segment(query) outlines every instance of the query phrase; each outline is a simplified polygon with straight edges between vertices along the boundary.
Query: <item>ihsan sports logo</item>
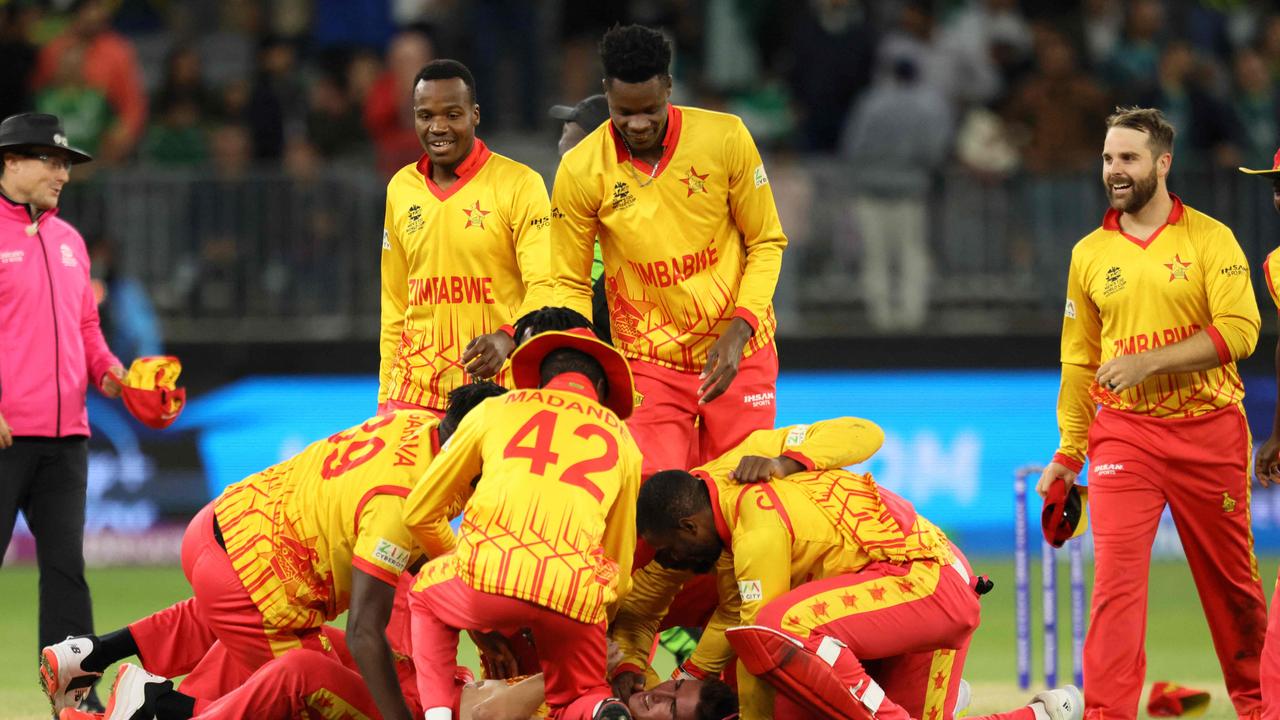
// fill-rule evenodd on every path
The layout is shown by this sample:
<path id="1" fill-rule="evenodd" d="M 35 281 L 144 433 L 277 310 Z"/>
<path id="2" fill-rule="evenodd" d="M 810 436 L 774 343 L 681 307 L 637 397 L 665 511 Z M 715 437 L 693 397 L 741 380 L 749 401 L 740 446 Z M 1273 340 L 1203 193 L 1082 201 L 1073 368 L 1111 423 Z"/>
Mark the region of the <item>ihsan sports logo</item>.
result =
<path id="1" fill-rule="evenodd" d="M 754 408 L 767 407 L 772 406 L 775 401 L 775 393 L 771 391 L 767 392 L 747 394 L 742 395 L 744 404 Z"/>

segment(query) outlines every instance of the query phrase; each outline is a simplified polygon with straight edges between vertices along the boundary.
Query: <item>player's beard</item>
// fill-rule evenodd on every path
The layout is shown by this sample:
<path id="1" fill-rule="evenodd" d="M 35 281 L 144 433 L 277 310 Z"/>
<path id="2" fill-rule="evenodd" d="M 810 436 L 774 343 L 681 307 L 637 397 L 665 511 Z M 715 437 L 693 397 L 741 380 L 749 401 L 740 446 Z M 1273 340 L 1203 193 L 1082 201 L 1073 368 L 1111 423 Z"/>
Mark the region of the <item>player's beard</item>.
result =
<path id="1" fill-rule="evenodd" d="M 1103 180 L 1109 202 L 1112 208 L 1123 213 L 1135 213 L 1141 210 L 1153 197 L 1158 187 L 1158 178 L 1154 165 L 1148 177 L 1140 179 L 1129 178 L 1132 188 L 1127 198 L 1118 200 L 1115 196 L 1111 186 L 1114 181 L 1114 177 Z"/>

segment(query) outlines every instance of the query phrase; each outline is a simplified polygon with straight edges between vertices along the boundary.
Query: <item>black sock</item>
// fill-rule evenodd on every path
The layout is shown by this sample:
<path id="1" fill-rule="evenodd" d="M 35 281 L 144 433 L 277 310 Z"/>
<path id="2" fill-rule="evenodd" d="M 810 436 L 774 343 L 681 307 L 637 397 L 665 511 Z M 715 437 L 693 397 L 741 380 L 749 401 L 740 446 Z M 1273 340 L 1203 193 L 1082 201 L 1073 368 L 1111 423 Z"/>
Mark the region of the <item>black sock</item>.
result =
<path id="1" fill-rule="evenodd" d="M 195 698 L 186 695 L 176 690 L 169 690 L 156 697 L 153 707 L 156 720 L 188 720 L 194 716 L 194 710 Z"/>
<path id="2" fill-rule="evenodd" d="M 101 673 L 114 663 L 125 658 L 135 656 L 138 652 L 138 647 L 129 629 L 126 627 L 95 639 L 93 650 L 82 662 L 81 666 L 85 671 Z"/>

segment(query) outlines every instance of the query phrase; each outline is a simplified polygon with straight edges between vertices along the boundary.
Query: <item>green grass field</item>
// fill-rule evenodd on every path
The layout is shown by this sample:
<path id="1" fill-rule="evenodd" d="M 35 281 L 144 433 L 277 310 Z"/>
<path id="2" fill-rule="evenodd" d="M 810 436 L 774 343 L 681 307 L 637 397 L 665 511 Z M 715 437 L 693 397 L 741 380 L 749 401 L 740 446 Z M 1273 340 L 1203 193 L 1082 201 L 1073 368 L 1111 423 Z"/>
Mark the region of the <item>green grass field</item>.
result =
<path id="1" fill-rule="evenodd" d="M 1188 571 L 1179 563 L 1163 562 L 1152 565 L 1148 638 L 1148 681 L 1169 680 L 1210 690 L 1213 698 L 1206 718 L 1231 718 L 1235 716 L 1226 697 L 1208 633 Z M 0 720 L 33 720 L 47 718 L 47 704 L 38 687 L 36 656 L 36 572 L 30 568 L 7 568 L 0 571 L 0 703 Z M 964 674 L 974 688 L 973 714 L 1009 709 L 1026 701 L 1026 694 L 1016 690 L 1014 667 L 1013 569 L 1011 561 L 975 561 L 975 569 L 991 576 L 997 588 L 983 599 L 983 624 L 974 639 Z M 184 597 L 190 592 L 179 568 L 116 568 L 90 571 L 89 580 L 94 594 L 97 629 L 108 631 Z M 1069 668 L 1069 600 L 1065 562 L 1059 584 L 1061 668 Z M 1265 558 L 1259 566 L 1269 594 L 1277 571 L 1277 558 Z M 1039 615 L 1034 618 L 1037 667 L 1039 656 Z M 109 669 L 103 693 L 115 672 Z M 1033 578 L 1038 578 L 1038 569 L 1033 567 Z"/>

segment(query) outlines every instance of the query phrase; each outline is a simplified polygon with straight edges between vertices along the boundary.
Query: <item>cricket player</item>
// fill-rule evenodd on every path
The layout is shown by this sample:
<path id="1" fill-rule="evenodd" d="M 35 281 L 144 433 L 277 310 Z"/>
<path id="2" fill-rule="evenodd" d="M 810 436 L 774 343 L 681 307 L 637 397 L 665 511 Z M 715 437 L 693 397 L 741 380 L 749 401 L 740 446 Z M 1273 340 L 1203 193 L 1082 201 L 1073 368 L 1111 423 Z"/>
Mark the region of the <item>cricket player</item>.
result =
<path id="1" fill-rule="evenodd" d="M 612 28 L 601 41 L 604 85 L 611 121 L 595 128 L 561 159 L 552 194 L 552 259 L 558 302 L 590 316 L 593 244 L 600 239 L 613 342 L 631 363 L 639 401 L 628 426 L 644 456 L 644 474 L 719 457 L 753 430 L 774 427 L 777 366 L 772 299 L 786 242 L 762 160 L 743 122 L 735 116 L 671 104 L 670 45 L 658 31 L 634 25 Z"/>
<path id="2" fill-rule="evenodd" d="M 634 572 L 632 590 L 623 601 L 611 627 L 611 635 L 622 655 L 613 680 L 614 687 L 623 697 L 642 687 L 650 649 L 657 631 L 667 627 L 673 600 L 689 584 L 696 581 L 710 586 L 715 599 L 709 619 L 688 625 L 706 629 L 692 655 L 678 667 L 678 676 L 703 679 L 719 675 L 733 657 L 722 632 L 737 620 L 734 610 L 738 589 L 727 572 L 720 577 L 676 569 L 660 559 Z M 884 432 L 872 422 L 856 418 L 840 418 L 752 433 L 737 447 L 694 473 L 705 473 L 731 488 L 735 482 L 752 482 L 808 470 L 837 468 L 865 461 L 883 445 Z"/>
<path id="3" fill-rule="evenodd" d="M 633 388 L 626 359 L 587 330 L 540 333 L 519 347 L 511 357 L 511 376 L 517 390 L 479 406 L 461 425 L 448 446 L 407 499 L 405 519 L 417 543 L 432 560 L 420 572 L 410 599 L 414 659 L 426 720 L 449 720 L 452 676 L 444 666 L 455 664 L 459 630 L 512 631 L 527 627 L 532 631 L 546 682 L 546 699 L 554 718 L 573 720 L 631 718 L 626 705 L 611 698 L 606 682 L 606 609 L 629 589 L 635 539 L 634 500 L 640 481 L 641 456 L 623 422 L 631 413 Z M 455 542 L 447 524 L 450 499 L 474 486 Z"/>
<path id="4" fill-rule="evenodd" d="M 1260 683 L 1262 691 L 1263 707 L 1262 714 L 1263 720 L 1280 720 L 1280 593 L 1274 593 L 1268 620 L 1265 642 L 1260 662 Z M 1278 404 L 1271 434 L 1258 450 L 1255 462 L 1255 474 L 1264 488 L 1280 482 L 1280 401 Z M 1278 310 L 1280 306 L 1280 253 L 1274 250 L 1265 258 L 1263 269 L 1268 291 Z M 1273 159 L 1273 168 L 1266 170 L 1254 170 L 1239 168 L 1244 173 L 1261 177 L 1271 181 L 1273 193 L 1273 206 L 1280 213 L 1280 149 Z M 1280 378 L 1280 341 L 1278 341 L 1275 356 L 1277 377 Z M 1280 588 L 1280 577 L 1276 585 Z"/>
<path id="5" fill-rule="evenodd" d="M 379 409 L 422 408 L 441 414 L 449 391 L 473 378 L 494 377 L 515 345 L 511 323 L 526 312 L 551 304 L 549 206 L 544 182 L 533 169 L 489 150 L 474 134 L 480 119 L 473 76 L 465 66 L 453 60 L 436 60 L 426 65 L 418 75 L 413 90 L 415 127 L 426 153 L 416 164 L 404 167 L 389 182 L 381 253 L 382 311 Z"/>
<path id="6" fill-rule="evenodd" d="M 1042 496 L 1057 477 L 1072 485 L 1087 455 L 1090 461 L 1089 504 L 1096 559 L 1091 617 L 1084 649 L 1086 715 L 1099 718 L 1135 718 L 1144 681 L 1147 581 L 1151 549 L 1165 506 L 1171 510 L 1206 615 L 1228 691 L 1240 718 L 1260 712 L 1259 660 L 1267 619 L 1249 525 L 1251 440 L 1241 403 L 1245 392 L 1235 363 L 1253 351 L 1261 324 L 1245 256 L 1229 227 L 1185 205 L 1166 188 L 1175 130 L 1157 109 L 1120 108 L 1108 120 L 1102 155 L 1102 180 L 1111 206 L 1098 229 L 1079 241 L 1072 251 L 1061 343 L 1062 374 L 1057 416 L 1062 443 L 1037 484 Z"/>
<path id="7" fill-rule="evenodd" d="M 230 486 L 192 520 L 183 541 L 182 563 L 195 597 L 106 636 L 74 637 L 43 650 L 40 675 L 55 710 L 74 706 L 72 692 L 120 659 L 137 655 L 148 669 L 170 678 L 190 671 L 218 640 L 233 663 L 250 672 L 293 649 L 304 648 L 332 656 L 334 648 L 323 631 L 325 623 L 348 611 L 346 637 L 359 672 L 384 720 L 409 718 L 386 636 L 399 575 L 420 556 L 403 518 L 405 498 L 464 416 L 483 400 L 505 391 L 489 382 L 456 388 L 444 420 L 420 411 L 391 412 L 312 444 L 296 456 Z M 118 706 L 135 708 L 137 720 L 166 708 L 166 717 L 204 710 L 195 698 L 172 690 L 156 698 L 153 681 L 118 682 L 112 697 Z M 453 515 L 461 508 L 461 496 L 452 499 Z"/>
<path id="8" fill-rule="evenodd" d="M 722 632 L 748 671 L 737 673 L 742 719 L 833 717 L 888 720 L 952 718 L 969 641 L 979 622 L 979 595 L 991 586 L 973 573 L 961 552 L 906 500 L 877 485 L 871 476 L 841 470 L 800 472 L 767 482 L 736 484 L 723 479 L 731 465 L 716 463 L 691 473 L 679 470 L 659 472 L 644 484 L 637 505 L 637 528 L 666 567 L 704 573 L 714 571 L 736 588 L 717 612 L 729 629 Z M 1081 720 L 1083 699 L 1075 688 L 1042 693 L 1027 709 L 997 716 L 1007 720 Z M 712 622 L 702 640 L 715 635 L 720 622 Z"/>

